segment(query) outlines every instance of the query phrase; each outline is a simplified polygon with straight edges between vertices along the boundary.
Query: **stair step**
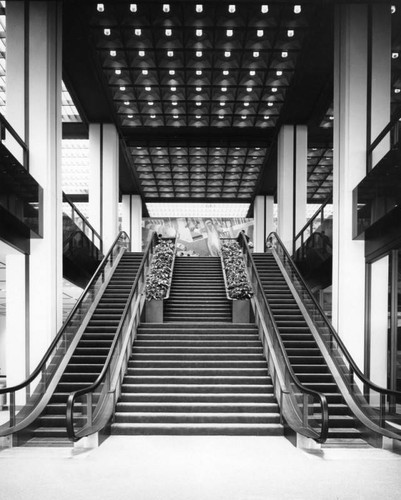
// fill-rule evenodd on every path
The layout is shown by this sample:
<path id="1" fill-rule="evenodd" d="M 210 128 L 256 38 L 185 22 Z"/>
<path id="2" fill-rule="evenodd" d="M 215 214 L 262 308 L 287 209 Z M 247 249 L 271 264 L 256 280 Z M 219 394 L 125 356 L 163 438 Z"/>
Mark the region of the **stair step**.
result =
<path id="1" fill-rule="evenodd" d="M 229 413 L 225 412 L 221 413 L 216 412 L 206 413 L 199 412 L 193 413 L 167 412 L 121 412 L 117 411 L 115 414 L 115 424 L 128 423 L 132 424 L 137 423 L 149 424 L 156 423 L 210 423 L 242 423 L 246 424 L 261 423 L 279 423 L 280 417 L 278 413 L 258 413 L 254 412 L 246 413 L 242 412 L 236 413 Z"/>
<path id="2" fill-rule="evenodd" d="M 166 424 L 127 424 L 112 424 L 112 435 L 148 435 L 152 434 L 163 435 L 251 435 L 272 435 L 279 436 L 283 435 L 283 427 L 279 424 L 270 424 L 266 423 L 260 424 L 245 424 L 209 423 L 187 424 L 174 423 Z"/>

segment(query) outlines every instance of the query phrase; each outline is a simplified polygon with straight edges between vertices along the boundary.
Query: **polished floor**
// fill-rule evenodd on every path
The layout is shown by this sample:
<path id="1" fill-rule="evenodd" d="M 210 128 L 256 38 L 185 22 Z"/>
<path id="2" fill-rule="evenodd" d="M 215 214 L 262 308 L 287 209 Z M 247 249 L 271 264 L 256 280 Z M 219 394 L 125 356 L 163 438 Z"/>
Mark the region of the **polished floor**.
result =
<path id="1" fill-rule="evenodd" d="M 325 500 L 350 500 L 401 499 L 401 454 L 379 449 L 332 449 L 307 452 L 294 448 L 286 439 L 279 437 L 216 437 L 152 436 L 124 437 L 116 436 L 108 439 L 99 447 L 91 450 L 59 448 L 17 448 L 0 450 L 0 500 L 9 500 L 93 500 L 127 499 L 142 500 Z"/>

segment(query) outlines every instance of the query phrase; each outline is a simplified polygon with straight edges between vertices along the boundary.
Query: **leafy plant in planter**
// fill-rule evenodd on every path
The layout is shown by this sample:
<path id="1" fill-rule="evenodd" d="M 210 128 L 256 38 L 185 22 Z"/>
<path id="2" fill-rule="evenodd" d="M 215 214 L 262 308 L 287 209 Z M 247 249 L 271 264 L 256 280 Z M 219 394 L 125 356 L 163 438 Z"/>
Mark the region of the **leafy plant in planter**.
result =
<path id="1" fill-rule="evenodd" d="M 221 248 L 221 252 L 225 271 L 228 294 L 231 299 L 236 299 L 241 300 L 250 299 L 253 295 L 253 291 L 247 275 L 244 261 L 240 245 L 235 241 L 224 243 Z"/>
<path id="2" fill-rule="evenodd" d="M 175 245 L 170 241 L 161 240 L 155 247 L 153 259 L 152 260 L 149 273 L 146 282 L 146 300 L 162 300 L 166 295 L 169 286 L 173 260 L 175 251 Z"/>

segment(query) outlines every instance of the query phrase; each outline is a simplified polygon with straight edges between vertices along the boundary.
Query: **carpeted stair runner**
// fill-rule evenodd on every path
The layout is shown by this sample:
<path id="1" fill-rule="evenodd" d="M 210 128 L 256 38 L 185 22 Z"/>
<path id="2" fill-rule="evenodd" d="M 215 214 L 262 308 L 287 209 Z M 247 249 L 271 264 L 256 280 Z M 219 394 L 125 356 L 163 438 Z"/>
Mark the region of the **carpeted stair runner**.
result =
<path id="1" fill-rule="evenodd" d="M 33 432 L 33 437 L 24 444 L 28 446 L 72 446 L 66 435 L 66 420 L 65 415 L 67 398 L 71 392 L 89 385 L 95 381 L 102 369 L 114 337 L 143 256 L 143 253 L 136 253 L 126 252 L 123 256 L 106 289 L 57 387 L 48 405 L 38 420 L 38 426 Z"/>
<path id="2" fill-rule="evenodd" d="M 336 446 L 340 444 L 344 446 L 362 446 L 367 444 L 361 438 L 360 432 L 355 428 L 355 420 L 346 404 L 321 352 L 295 300 L 273 255 L 268 253 L 260 254 L 254 253 L 253 256 L 265 293 L 294 372 L 303 385 L 326 395 L 329 408 L 329 436 L 325 446 Z"/>

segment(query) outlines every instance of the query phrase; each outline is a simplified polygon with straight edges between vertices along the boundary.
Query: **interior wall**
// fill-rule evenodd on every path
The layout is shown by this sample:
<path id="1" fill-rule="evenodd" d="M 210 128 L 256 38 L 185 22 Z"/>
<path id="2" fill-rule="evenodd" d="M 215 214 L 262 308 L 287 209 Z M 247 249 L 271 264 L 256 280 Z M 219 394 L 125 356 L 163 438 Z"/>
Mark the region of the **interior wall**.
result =
<path id="1" fill-rule="evenodd" d="M 0 315 L 0 375 L 6 375 L 5 371 L 6 357 L 5 355 L 6 349 L 5 339 L 6 335 L 6 316 Z"/>

